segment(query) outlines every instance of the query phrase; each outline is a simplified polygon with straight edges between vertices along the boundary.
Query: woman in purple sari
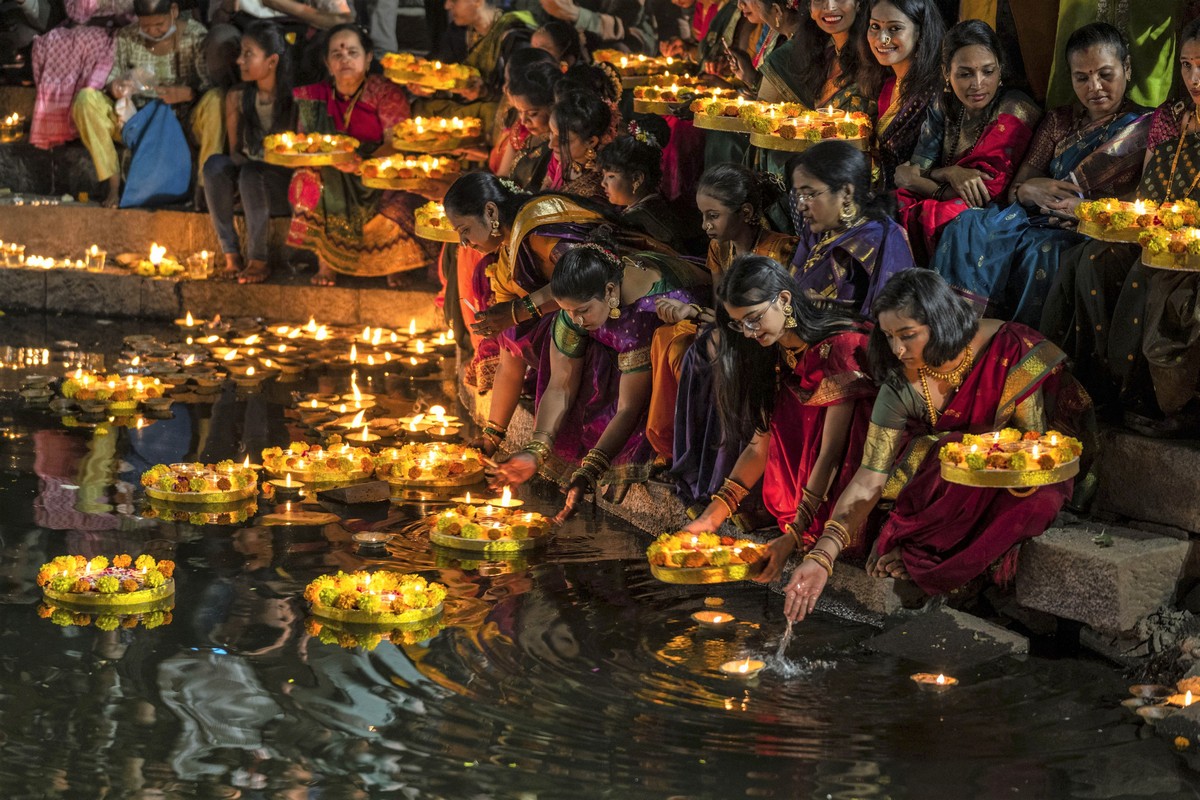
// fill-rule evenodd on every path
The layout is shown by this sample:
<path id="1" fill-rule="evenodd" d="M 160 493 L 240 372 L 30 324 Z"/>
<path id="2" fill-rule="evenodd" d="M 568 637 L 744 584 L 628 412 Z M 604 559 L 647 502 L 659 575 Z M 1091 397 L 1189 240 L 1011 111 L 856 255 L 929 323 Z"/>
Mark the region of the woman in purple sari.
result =
<path id="1" fill-rule="evenodd" d="M 647 252 L 620 257 L 614 249 L 593 242 L 573 247 L 557 264 L 548 287 L 561 310 L 539 326 L 538 332 L 549 336 L 550 344 L 542 349 L 537 379 L 535 430 L 530 444 L 497 467 L 493 481 L 498 484 L 521 484 L 538 472 L 568 488 L 562 516 L 569 515 L 585 493 L 603 484 L 617 490 L 648 478 L 655 453 L 644 433 L 651 388 L 650 347 L 654 332 L 662 323 L 656 307 L 663 298 L 694 304 L 700 296 L 693 290 L 705 285 L 708 276 L 698 264 L 676 257 Z"/>
<path id="2" fill-rule="evenodd" d="M 850 312 L 867 316 L 879 290 L 895 273 L 913 266 L 913 258 L 903 231 L 876 201 L 870 189 L 871 171 L 867 156 L 846 142 L 832 140 L 819 143 L 788 161 L 787 172 L 791 179 L 791 210 L 801 239 L 793 261 L 797 286 L 809 300 L 836 306 Z"/>

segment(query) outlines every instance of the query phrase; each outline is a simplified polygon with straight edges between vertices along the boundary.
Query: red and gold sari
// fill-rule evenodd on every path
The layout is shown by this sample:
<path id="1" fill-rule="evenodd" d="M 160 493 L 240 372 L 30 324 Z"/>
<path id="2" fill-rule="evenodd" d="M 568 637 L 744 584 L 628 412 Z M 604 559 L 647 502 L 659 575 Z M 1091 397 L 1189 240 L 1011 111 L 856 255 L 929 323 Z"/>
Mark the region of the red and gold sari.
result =
<path id="1" fill-rule="evenodd" d="M 801 493 L 821 452 L 826 414 L 829 408 L 847 403 L 855 404 L 844 454 L 825 502 L 821 504 L 810 527 L 802 533 L 806 548 L 811 547 L 819 537 L 837 499 L 851 479 L 862 460 L 876 388 L 867 371 L 868 326 L 864 324 L 858 328 L 838 333 L 806 349 L 798 358 L 793 371 L 781 380 L 770 419 L 768 454 L 762 481 L 762 494 L 765 507 L 781 528 L 794 520 Z"/>
<path id="2" fill-rule="evenodd" d="M 985 174 L 984 184 L 993 201 L 1003 201 L 1012 179 L 1028 148 L 1041 115 L 1040 110 L 1027 96 L 1013 90 L 1001 97 L 976 140 L 962 144 L 959 125 L 950 120 L 940 98 L 930 106 L 910 162 L 924 171 L 949 166 L 977 170 Z M 935 251 L 941 232 L 952 220 L 969 207 L 963 198 L 943 200 L 923 197 L 902 188 L 897 193 L 899 222 L 907 231 L 917 265 L 927 265 Z"/>
<path id="3" fill-rule="evenodd" d="M 876 551 L 882 555 L 897 548 L 911 579 L 929 595 L 958 589 L 999 562 L 994 577 L 999 584 L 1012 578 L 1020 543 L 1045 531 L 1073 491 L 1071 482 L 1041 487 L 1028 496 L 1019 497 L 1003 489 L 970 487 L 946 482 L 941 476 L 938 452 L 942 444 L 960 439 L 963 433 L 984 433 L 1006 427 L 1042 431 L 1053 429 L 1084 440 L 1085 456 L 1095 441 L 1091 399 L 1074 378 L 1064 371 L 1065 354 L 1038 333 L 1018 323 L 1005 323 L 978 355 L 974 366 L 934 426 L 930 425 L 923 396 L 908 383 L 902 391 L 885 384 L 875 404 L 862 463 L 863 468 L 891 474 L 882 494 L 896 502 L 880 533 Z"/>

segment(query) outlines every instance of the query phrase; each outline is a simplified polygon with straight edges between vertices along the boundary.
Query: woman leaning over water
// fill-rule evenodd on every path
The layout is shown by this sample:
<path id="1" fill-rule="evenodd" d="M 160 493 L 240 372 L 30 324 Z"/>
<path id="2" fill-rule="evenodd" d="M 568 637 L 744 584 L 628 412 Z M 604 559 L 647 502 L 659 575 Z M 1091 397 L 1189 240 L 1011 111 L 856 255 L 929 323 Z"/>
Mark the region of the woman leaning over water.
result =
<path id="1" fill-rule="evenodd" d="M 792 551 L 812 548 L 833 508 L 829 499 L 839 496 L 860 463 L 876 389 L 867 369 L 869 324 L 839 309 L 819 307 L 804 299 L 787 269 L 769 257 L 746 255 L 736 259 L 718 287 L 717 321 L 729 329 L 718 340 L 714 369 L 717 404 L 724 429 L 737 440 L 749 442 L 707 507 L 686 529 L 692 531 L 715 531 L 734 512 L 749 489 L 761 480 L 764 506 L 784 533 L 768 546 L 770 561 L 758 581 L 774 580 Z"/>
<path id="2" fill-rule="evenodd" d="M 840 496 L 814 548 L 789 579 L 785 608 L 788 617 L 799 620 L 813 610 L 842 550 L 861 545 L 864 523 L 881 498 L 895 499 L 867 565 L 872 576 L 911 580 L 929 595 L 955 590 L 987 572 L 999 583 L 1012 578 L 1020 543 L 1043 533 L 1071 494 L 1072 483 L 1044 486 L 1021 498 L 1002 490 L 952 484 L 940 477 L 940 445 L 961 439 L 963 433 L 980 434 L 1008 427 L 1041 432 L 1052 429 L 1083 439 L 1086 454 L 1094 442 L 1094 419 L 1089 396 L 1065 370 L 1063 352 L 1023 324 L 977 319 L 969 305 L 935 273 L 919 268 L 898 273 L 883 289 L 872 308 L 879 322 L 870 337 L 871 374 L 883 383 L 873 409 L 861 466 Z"/>

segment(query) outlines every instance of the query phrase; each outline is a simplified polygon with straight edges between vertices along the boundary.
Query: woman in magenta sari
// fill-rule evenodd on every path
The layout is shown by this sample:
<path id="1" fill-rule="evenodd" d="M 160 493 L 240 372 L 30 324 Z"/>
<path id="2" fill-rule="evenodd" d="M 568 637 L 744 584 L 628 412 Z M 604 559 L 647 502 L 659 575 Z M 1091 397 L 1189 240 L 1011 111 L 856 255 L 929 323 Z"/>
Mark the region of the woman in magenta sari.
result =
<path id="1" fill-rule="evenodd" d="M 404 192 L 383 191 L 364 187 L 356 174 L 359 164 L 354 162 L 334 167 L 297 169 L 288 192 L 294 214 L 288 236 L 288 245 L 312 251 L 318 256 L 319 271 L 312 281 L 314 285 L 334 285 L 336 273 L 377 277 L 428 265 L 437 251 L 415 235 L 415 208 L 425 202 L 424 198 Z M 368 38 L 357 26 L 349 24 L 334 27 L 327 33 L 325 57 L 331 80 L 297 88 L 294 92 L 301 132 L 348 134 L 361 142 L 360 154 L 382 156 L 394 152 L 390 140 L 390 129 L 410 115 L 404 90 L 379 75 L 367 75 L 372 49 Z"/>
<path id="2" fill-rule="evenodd" d="M 717 530 L 761 477 L 763 504 L 783 533 L 768 545 L 770 561 L 758 580 L 774 580 L 792 551 L 812 547 L 832 509 L 830 497 L 836 498 L 851 479 L 861 459 L 876 388 L 867 371 L 869 326 L 837 308 L 821 308 L 802 299 L 788 270 L 773 259 L 750 255 L 737 258 L 718 288 L 717 320 L 736 333 L 720 336 L 714 367 L 717 402 L 724 430 L 734 432 L 737 439 L 749 442 L 707 508 L 685 529 L 698 532 Z"/>
<path id="3" fill-rule="evenodd" d="M 549 287 L 560 310 L 542 326 L 550 341 L 542 350 L 538 371 L 534 434 L 529 444 L 495 469 L 495 484 L 521 484 L 538 471 L 567 488 L 567 499 L 561 516 L 569 515 L 585 493 L 606 485 L 618 492 L 649 477 L 654 452 L 644 432 L 650 397 L 650 346 L 654 331 L 662 324 L 656 305 L 664 297 L 691 304 L 698 298 L 692 287 L 702 286 L 708 277 L 699 265 L 680 258 L 654 253 L 637 253 L 620 257 L 613 248 L 590 242 L 572 248 L 557 263 Z"/>
<path id="4" fill-rule="evenodd" d="M 1041 113 L 1033 101 L 1019 91 L 1002 91 L 1002 47 L 993 29 L 979 20 L 967 20 L 950 28 L 942 42 L 942 67 L 949 89 L 929 107 L 912 159 L 894 170 L 900 223 L 906 228 L 917 264 L 928 265 L 944 227 L 967 207 L 983 207 L 1004 196 L 1029 145 Z"/>
<path id="5" fill-rule="evenodd" d="M 1071 483 L 1049 485 L 1021 498 L 1001 489 L 968 487 L 947 482 L 940 476 L 939 445 L 960 439 L 963 433 L 984 433 L 1006 427 L 1037 431 L 1052 429 L 1083 439 L 1086 453 L 1094 441 L 1094 417 L 1089 396 L 1064 369 L 1065 354 L 1034 331 L 1019 324 L 977 319 L 972 310 L 935 272 L 910 269 L 891 279 L 874 306 L 879 322 L 870 340 L 872 373 L 884 380 L 872 413 L 862 464 L 840 496 L 817 544 L 789 579 L 784 610 L 791 619 L 801 619 L 812 611 L 841 551 L 860 544 L 857 533 L 881 497 L 895 499 L 867 565 L 872 576 L 911 580 L 928 595 L 949 592 L 990 571 L 997 582 L 1005 582 L 1013 576 L 1020 543 L 1045 531 L 1071 494 Z"/>
<path id="6" fill-rule="evenodd" d="M 879 290 L 895 273 L 913 266 L 912 254 L 902 230 L 888 215 L 870 190 L 871 170 L 867 156 L 846 142 L 829 141 L 819 143 L 792 158 L 786 166 L 791 180 L 791 211 L 801 238 L 793 262 L 798 289 L 808 300 L 837 307 L 867 317 Z"/>

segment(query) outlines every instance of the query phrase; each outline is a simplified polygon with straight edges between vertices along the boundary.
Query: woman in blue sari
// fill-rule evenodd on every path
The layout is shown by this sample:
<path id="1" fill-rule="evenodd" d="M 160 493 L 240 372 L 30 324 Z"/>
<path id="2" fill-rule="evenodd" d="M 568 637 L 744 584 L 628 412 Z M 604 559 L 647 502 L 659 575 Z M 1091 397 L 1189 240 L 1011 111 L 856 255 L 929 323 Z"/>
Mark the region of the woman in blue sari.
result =
<path id="1" fill-rule="evenodd" d="M 1037 326 L 1063 252 L 1079 243 L 1083 238 L 1063 223 L 1083 197 L 1120 196 L 1133 191 L 1140 176 L 1150 118 L 1147 110 L 1130 102 L 1125 93 L 1131 74 L 1127 43 L 1115 26 L 1097 22 L 1076 31 L 1068 42 L 1066 55 L 1079 103 L 1055 109 L 1044 119 L 1007 195 L 1011 205 L 970 209 L 961 213 L 944 231 L 931 266 L 982 315 Z"/>

